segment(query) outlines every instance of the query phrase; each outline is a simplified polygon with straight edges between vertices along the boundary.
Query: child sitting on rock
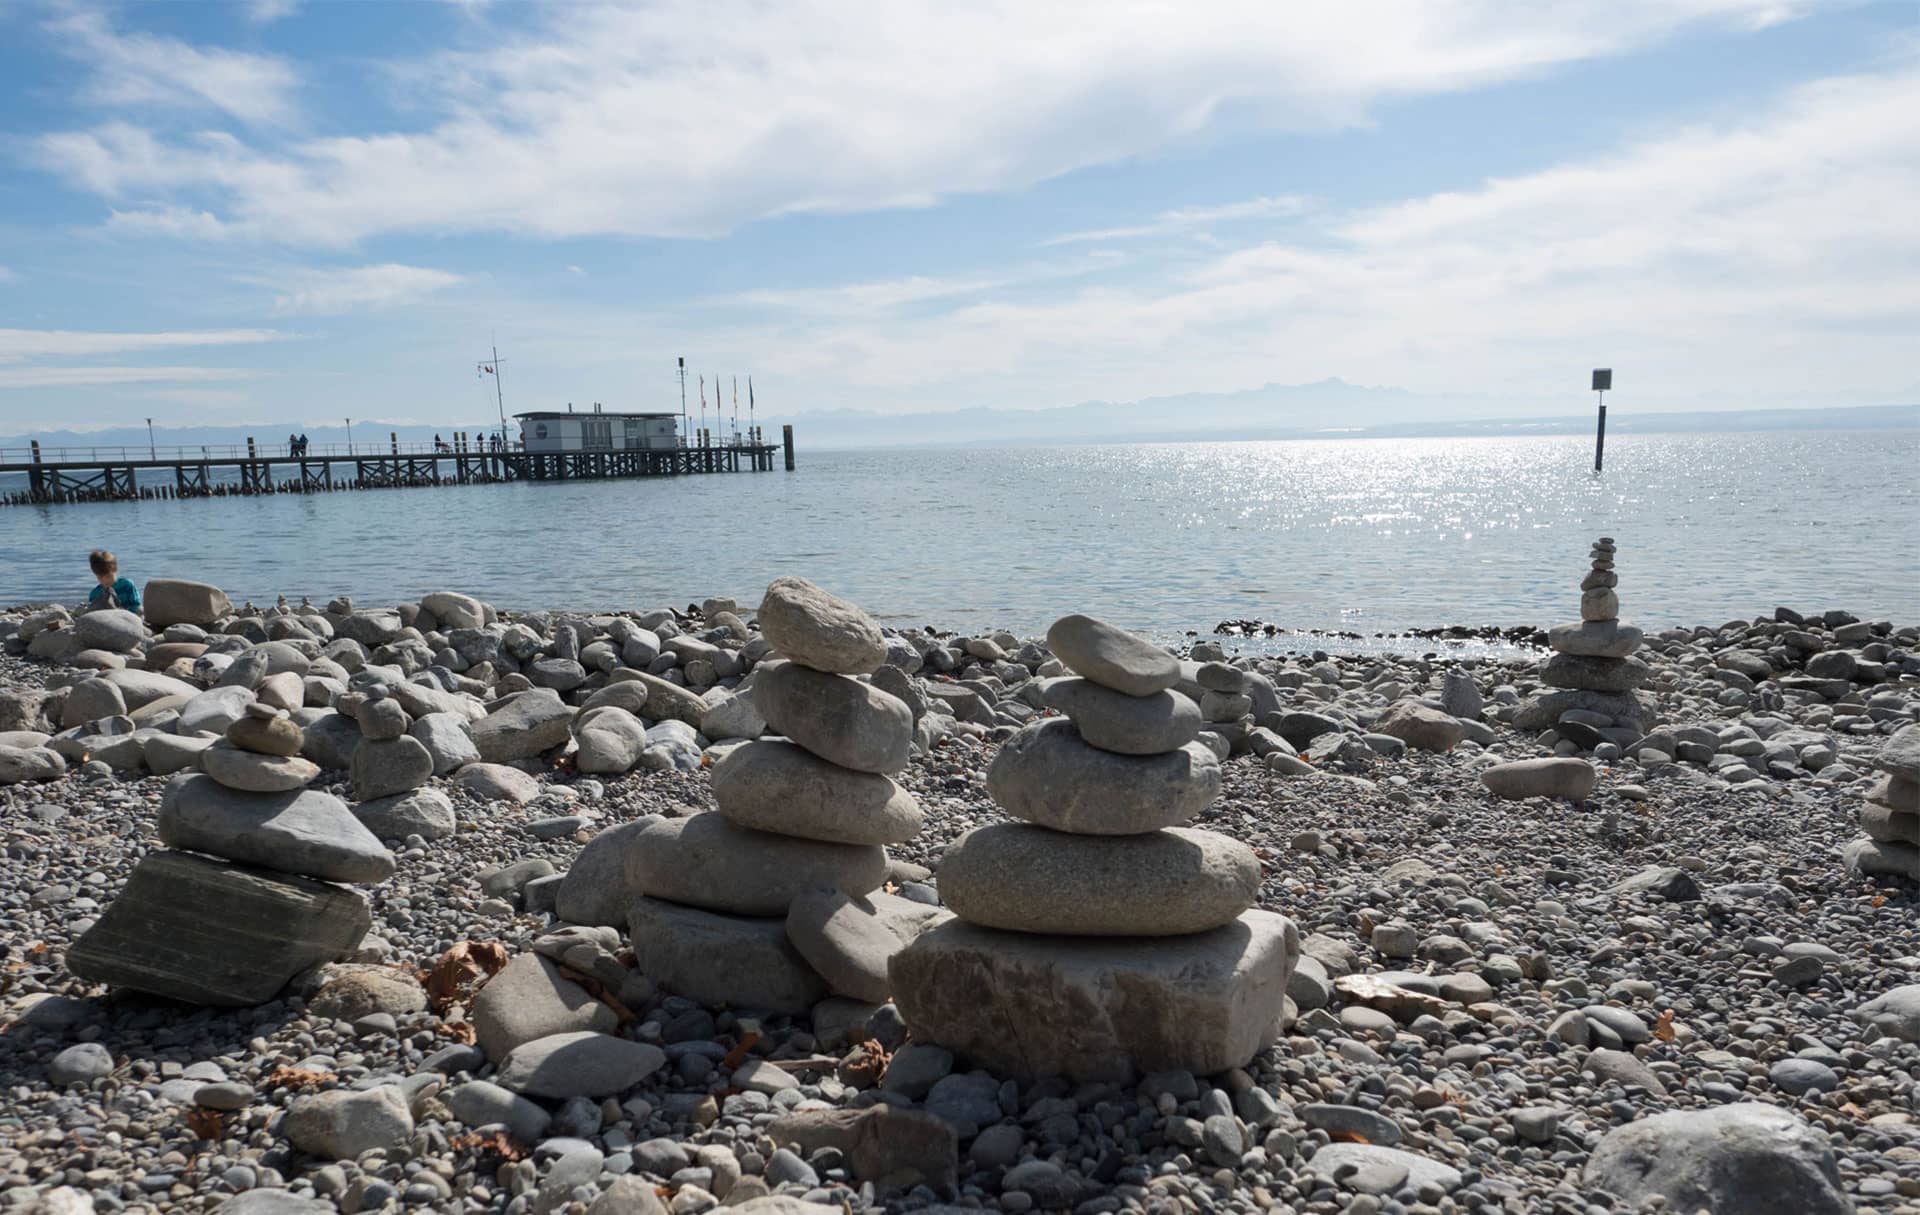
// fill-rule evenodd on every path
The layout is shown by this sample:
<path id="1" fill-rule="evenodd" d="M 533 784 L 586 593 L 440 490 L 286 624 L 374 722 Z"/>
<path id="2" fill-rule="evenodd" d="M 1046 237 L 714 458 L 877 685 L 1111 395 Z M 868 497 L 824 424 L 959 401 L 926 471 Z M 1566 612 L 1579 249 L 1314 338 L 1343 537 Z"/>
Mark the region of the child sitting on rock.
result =
<path id="1" fill-rule="evenodd" d="M 140 594 L 132 580 L 118 574 L 117 557 L 107 550 L 94 550 L 89 557 L 90 567 L 98 583 L 89 593 L 87 609 L 116 608 L 139 612 L 142 606 Z"/>

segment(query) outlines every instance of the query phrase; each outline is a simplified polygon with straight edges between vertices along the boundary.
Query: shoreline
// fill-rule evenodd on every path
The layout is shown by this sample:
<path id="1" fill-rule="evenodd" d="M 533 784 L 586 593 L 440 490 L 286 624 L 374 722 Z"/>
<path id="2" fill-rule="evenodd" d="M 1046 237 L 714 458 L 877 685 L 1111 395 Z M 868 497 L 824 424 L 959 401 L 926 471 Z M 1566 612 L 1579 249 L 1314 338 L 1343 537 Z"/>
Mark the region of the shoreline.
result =
<path id="1" fill-rule="evenodd" d="M 866 1210 L 1262 1211 L 1588 1215 L 1607 1136 L 1653 1118 L 1768 1105 L 1819 1134 L 1775 1148 L 1788 1170 L 1829 1170 L 1852 1211 L 1920 1213 L 1920 1043 L 1867 1027 L 1855 1009 L 1920 979 L 1920 884 L 1846 870 L 1886 740 L 1920 720 L 1920 625 L 1853 620 L 1842 612 L 1649 632 L 1642 650 L 1660 720 L 1640 738 L 1516 731 L 1510 721 L 1541 690 L 1537 648 L 1497 657 L 1461 652 L 1486 638 L 1418 638 L 1433 654 L 1233 655 L 1237 638 L 1195 632 L 1180 639 L 1183 684 L 1201 662 L 1227 660 L 1248 678 L 1248 706 L 1209 701 L 1222 793 L 1192 821 L 1250 846 L 1262 862 L 1256 907 L 1292 918 L 1304 939 L 1282 1036 L 1242 1068 L 1077 1084 L 996 1076 L 902 1036 L 892 1004 L 848 1020 L 846 1000 L 776 1017 L 675 997 L 635 972 L 625 923 L 561 921 L 557 908 L 605 854 L 593 844 L 656 814 L 670 821 L 713 807 L 711 766 L 765 728 L 739 691 L 770 653 L 748 606 L 720 600 L 620 614 L 504 611 L 457 594 L 391 606 L 345 602 L 124 633 L 105 657 L 49 642 L 45 611 L 0 610 L 0 733 L 36 712 L 49 747 L 74 755 L 55 779 L 0 785 L 0 953 L 14 968 L 0 999 L 0 1080 L 17 1092 L 0 1149 L 0 1191 L 30 1211 L 296 1211 L 657 1212 L 697 1215 L 760 1192 Z M 176 753 L 181 705 L 89 718 L 111 677 L 140 686 L 147 655 L 201 698 L 253 655 L 301 675 L 244 676 L 250 700 L 297 692 L 319 773 L 310 786 L 362 811 L 351 712 L 376 684 L 426 718 L 473 713 L 466 736 L 520 688 L 553 687 L 572 724 L 529 751 L 436 772 L 413 791 L 445 802 L 446 820 L 388 838 L 395 872 L 364 887 L 374 926 L 351 963 L 296 977 L 285 993 L 256 1007 L 202 1010 L 101 988 L 73 976 L 63 959 L 156 848 L 152 826 L 169 779 L 146 762 Z M 938 900 L 941 854 L 962 833 L 1008 820 L 985 781 L 1001 744 L 1041 717 L 1040 685 L 1059 665 L 1041 637 L 890 632 L 880 681 L 915 707 L 914 756 L 894 779 L 925 811 L 919 834 L 889 849 L 888 881 L 906 898 Z M 571 957 L 630 1015 L 609 1033 L 663 1051 L 662 1070 L 604 1097 L 513 1097 L 499 1060 L 471 1042 L 478 1001 L 429 998 L 416 979 L 463 942 L 498 942 L 505 957 Z M 397 1092 L 407 1130 L 380 1141 L 314 1139 L 289 1113 L 299 1098 Z M 785 1149 L 774 1119 L 851 1118 L 885 1105 L 927 1116 L 926 1136 L 895 1134 L 864 1157 L 843 1148 Z M 605 772 L 609 745 L 573 715 L 627 670 L 669 685 L 638 714 L 646 736 Z M 1490 766 L 1555 756 L 1591 765 L 1596 786 L 1583 800 L 1495 798 L 1481 777 Z M 1395 705 L 1429 709 L 1454 741 L 1435 751 L 1419 732 L 1384 733 Z M 1404 1170 L 1372 1190 L 1331 1162 L 1363 1143 L 1374 1171 Z M 1387 1000 L 1365 996 L 1364 977 L 1404 985 Z M 60 1186 L 89 1205 L 45 1207 Z"/>

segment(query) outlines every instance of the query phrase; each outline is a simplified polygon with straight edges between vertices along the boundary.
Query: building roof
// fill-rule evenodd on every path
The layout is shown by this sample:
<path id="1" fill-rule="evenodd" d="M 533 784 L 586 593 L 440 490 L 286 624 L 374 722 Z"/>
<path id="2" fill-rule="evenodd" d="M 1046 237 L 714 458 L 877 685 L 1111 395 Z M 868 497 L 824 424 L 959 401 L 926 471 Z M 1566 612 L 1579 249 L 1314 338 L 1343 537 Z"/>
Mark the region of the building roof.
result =
<path id="1" fill-rule="evenodd" d="M 669 417 L 676 418 L 680 416 L 677 411 L 624 411 L 605 410 L 601 411 L 538 411 L 514 414 L 515 419 L 531 419 L 536 420 L 597 417 L 606 418 L 658 418 Z"/>

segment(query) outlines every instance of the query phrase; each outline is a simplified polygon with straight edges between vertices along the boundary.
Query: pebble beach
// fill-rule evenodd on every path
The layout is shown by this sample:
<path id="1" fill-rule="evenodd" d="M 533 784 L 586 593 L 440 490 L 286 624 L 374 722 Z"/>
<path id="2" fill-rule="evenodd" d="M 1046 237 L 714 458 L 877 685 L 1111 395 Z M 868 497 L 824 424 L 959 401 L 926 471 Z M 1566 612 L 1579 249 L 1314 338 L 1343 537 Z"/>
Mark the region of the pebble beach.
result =
<path id="1" fill-rule="evenodd" d="M 1233 906 L 1159 939 L 1177 943 L 1236 914 L 1290 920 L 1282 1007 L 1254 1054 L 1225 1067 L 1135 1066 L 1115 1055 L 1076 1075 L 1040 1074 L 928 1037 L 929 1017 L 824 916 L 808 949 L 795 896 L 760 905 L 781 881 L 728 859 L 661 851 L 638 890 L 645 840 L 720 824 L 714 792 L 745 746 L 897 784 L 886 844 L 846 841 L 877 867 L 861 885 L 910 954 L 915 933 L 1008 911 L 976 893 L 945 908 L 940 869 L 955 841 L 1028 831 L 1001 755 L 1082 714 L 1061 683 L 1124 683 L 1048 637 L 871 628 L 851 605 L 808 590 L 780 603 L 824 658 L 781 645 L 757 596 L 599 613 L 495 611 L 479 586 L 403 604 L 233 604 L 216 590 L 149 589 L 146 616 L 31 605 L 0 611 L 0 1084 L 0 1193 L 26 1212 L 506 1212 L 510 1215 L 862 1210 L 1449 1213 L 1920 1214 L 1920 718 L 1920 626 L 1807 605 L 1641 634 L 1617 619 L 1612 541 L 1600 543 L 1587 586 L 1569 564 L 1567 630 L 1507 621 L 1499 653 L 1450 653 L 1443 622 L 1421 652 L 1265 652 L 1238 626 L 1150 655 L 1168 678 L 1125 694 L 1168 698 L 1160 742 L 1087 741 L 1134 757 L 1193 752 L 1210 794 L 1154 828 L 1222 838 L 1248 884 Z M 822 986 L 798 1006 L 719 999 L 626 918 L 638 898 L 785 921 Z M 330 911 L 270 941 L 197 919 L 235 866 L 263 866 L 314 898 L 365 902 L 366 922 L 342 957 L 310 960 Z M 1067 953 L 1114 915 L 1174 916 L 1190 881 L 1149 902 L 1126 887 L 1020 913 L 1061 917 L 1041 947 Z M 155 883 L 168 856 L 200 875 L 137 897 L 180 924 L 167 948 L 134 958 L 106 916 L 138 867 Z M 227 800 L 307 798 L 317 825 L 272 841 L 225 831 Z M 900 717 L 898 734 L 830 730 L 825 699 L 844 694 Z M 191 965 L 201 930 L 260 960 L 251 976 Z M 1068 1008 L 1048 1031 L 1069 1042 L 1107 1032 Z M 885 650 L 845 659 L 823 640 L 849 637 Z"/>

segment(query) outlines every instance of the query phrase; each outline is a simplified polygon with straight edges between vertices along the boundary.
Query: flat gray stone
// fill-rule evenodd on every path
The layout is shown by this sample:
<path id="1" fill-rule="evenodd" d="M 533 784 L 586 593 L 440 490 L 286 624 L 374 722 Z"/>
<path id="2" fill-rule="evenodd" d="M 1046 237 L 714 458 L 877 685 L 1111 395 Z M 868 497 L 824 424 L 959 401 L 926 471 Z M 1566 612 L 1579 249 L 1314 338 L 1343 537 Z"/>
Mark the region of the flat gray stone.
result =
<path id="1" fill-rule="evenodd" d="M 1715 1215 L 1853 1215 L 1855 1204 L 1842 1192 L 1836 1160 L 1826 1134 L 1787 1109 L 1749 1102 L 1653 1115 L 1609 1131 L 1591 1153 L 1582 1171 L 1585 1184 L 1634 1205 L 1656 1197 L 1665 1198 L 1665 1209 L 1677 1212 L 1707 1211 Z"/>
<path id="2" fill-rule="evenodd" d="M 245 712 L 245 707 L 256 699 L 250 687 L 218 686 L 196 694 L 182 706 L 174 732 L 187 735 L 205 732 L 222 736 Z"/>
<path id="3" fill-rule="evenodd" d="M 1257 900 L 1261 874 L 1258 860 L 1247 845 L 1218 833 L 1179 828 L 1125 836 L 1071 835 L 1029 825 L 1001 823 L 977 828 L 955 839 L 945 851 L 937 875 L 942 900 L 956 914 L 974 924 L 1016 932 L 1098 936 L 1160 937 L 1203 932 L 1230 923 Z"/>
<path id="4" fill-rule="evenodd" d="M 1920 812 L 1897 810 L 1870 802 L 1862 807 L 1860 816 L 1862 828 L 1870 839 L 1883 843 L 1894 844 L 1920 845 Z"/>
<path id="5" fill-rule="evenodd" d="M 434 760 L 424 744 L 410 736 L 403 735 L 388 739 L 366 739 L 354 751 L 349 769 L 355 800 L 366 801 L 402 793 L 425 784 L 433 775 Z"/>
<path id="6" fill-rule="evenodd" d="M 526 804 L 539 795 L 542 786 L 534 776 L 519 769 L 500 764 L 482 762 L 464 765 L 453 775 L 455 783 L 484 799 L 509 801 L 515 804 Z"/>
<path id="7" fill-rule="evenodd" d="M 128 653 L 137 648 L 146 635 L 146 628 L 141 616 L 131 611 L 115 608 L 103 608 L 83 613 L 75 619 L 72 630 L 80 648 L 101 650 L 118 654 Z"/>
<path id="8" fill-rule="evenodd" d="M 1540 666 L 1540 678 L 1547 686 L 1610 693 L 1626 693 L 1645 685 L 1652 678 L 1652 669 L 1642 660 L 1635 658 L 1595 658 L 1569 654 L 1553 654 Z"/>
<path id="9" fill-rule="evenodd" d="M 1852 1013 L 1853 1018 L 1883 1034 L 1909 1042 L 1920 1043 L 1920 984 L 1910 984 L 1894 988 L 1858 1006 Z"/>
<path id="10" fill-rule="evenodd" d="M 1047 646 L 1069 669 L 1101 686 L 1132 696 L 1148 696 L 1174 687 L 1180 678 L 1180 664 L 1171 654 L 1138 635 L 1086 615 L 1074 614 L 1059 618 L 1048 630 Z"/>
<path id="11" fill-rule="evenodd" d="M 215 742 L 199 754 L 200 767 L 214 780 L 231 790 L 260 793 L 278 793 L 301 789 L 319 776 L 321 770 L 317 764 L 294 755 L 289 756 L 260 754 L 240 749 L 224 739 Z"/>
<path id="12" fill-rule="evenodd" d="M 711 1007 L 759 1010 L 778 1014 L 803 1015 L 829 994 L 828 986 L 789 941 L 784 918 L 761 918 L 726 915 L 641 896 L 629 908 L 629 938 L 637 960 L 637 969 L 666 991 Z"/>
<path id="13" fill-rule="evenodd" d="M 609 1096 L 635 1086 L 666 1063 L 665 1053 L 658 1047 L 597 1032 L 572 1031 L 547 1036 L 519 1045 L 506 1056 L 495 1079 L 502 1087 L 527 1095 L 552 1099 Z"/>
<path id="14" fill-rule="evenodd" d="M 426 747 L 432 759 L 434 775 L 445 775 L 466 764 L 479 761 L 480 754 L 472 739 L 468 720 L 463 714 L 436 712 L 417 717 L 408 728 L 408 733 Z"/>
<path id="15" fill-rule="evenodd" d="M 719 813 L 706 812 L 683 819 L 662 819 L 650 822 L 634 835 L 627 851 L 626 874 L 630 891 L 682 904 L 742 916 L 784 916 L 795 897 L 808 890 L 825 888 L 860 897 L 877 888 L 886 880 L 886 853 L 880 846 L 838 844 L 778 835 L 737 826 Z"/>
<path id="16" fill-rule="evenodd" d="M 1404 1187 L 1420 1188 L 1431 1185 L 1449 1193 L 1458 1188 L 1464 1180 L 1459 1171 L 1441 1162 L 1401 1149 L 1372 1144 L 1335 1142 L 1320 1146 L 1305 1167 L 1308 1173 L 1349 1192 L 1389 1196 Z"/>
<path id="17" fill-rule="evenodd" d="M 1513 800 L 1535 797 L 1549 797 L 1583 801 L 1591 794 L 1597 780 L 1597 771 L 1589 761 L 1572 757 L 1558 757 L 1522 760 L 1493 765 L 1481 771 L 1481 782 L 1497 797 Z"/>
<path id="18" fill-rule="evenodd" d="M 582 711 L 574 721 L 573 730 L 578 745 L 575 760 L 577 771 L 589 774 L 620 774 L 633 769 L 648 746 L 647 729 L 643 722 L 625 709 L 610 704 Z"/>
<path id="19" fill-rule="evenodd" d="M 1884 876 L 1920 881 L 1920 847 L 1902 843 L 1884 842 L 1868 838 L 1862 838 L 1846 844 L 1842 850 L 1843 863 L 1850 871 L 1867 876 Z"/>
<path id="20" fill-rule="evenodd" d="M 1639 648 L 1643 639 L 1643 631 L 1628 622 L 1617 620 L 1581 621 L 1553 626 L 1549 631 L 1549 648 L 1558 653 L 1597 658 L 1627 658 Z"/>
<path id="21" fill-rule="evenodd" d="M 410 1145 L 415 1126 L 406 1097 L 398 1085 L 384 1085 L 362 1090 L 338 1089 L 293 1099 L 280 1126 L 281 1133 L 300 1150 L 327 1160 L 351 1160 L 375 1148 L 390 1150 Z"/>
<path id="22" fill-rule="evenodd" d="M 1920 725 L 1908 725 L 1893 734 L 1874 758 L 1875 767 L 1911 781 L 1920 781 Z"/>
<path id="23" fill-rule="evenodd" d="M 1449 751 L 1465 737 L 1465 727 L 1450 714 L 1410 700 L 1402 700 L 1394 704 L 1375 721 L 1373 728 L 1375 733 L 1398 739 L 1417 749 L 1438 753 Z"/>
<path id="24" fill-rule="evenodd" d="M 953 919 L 934 925 L 893 958 L 889 971 L 894 999 L 915 1040 L 943 1046 L 1000 1076 L 1027 1081 L 1043 1076 L 1122 1083 L 1148 1072 L 1181 1069 L 1208 1076 L 1244 1065 L 1274 1040 L 1299 946 L 1299 934 L 1290 919 L 1252 909 L 1231 924 L 1202 934 L 1152 939 L 1081 938 L 1002 932 Z"/>
<path id="25" fill-rule="evenodd" d="M 857 899 L 836 890 L 804 892 L 793 900 L 785 920 L 786 932 L 794 948 L 837 994 L 877 1004 L 886 1002 L 889 991 L 887 967 L 892 955 L 916 938 L 925 928 L 946 915 L 940 908 L 878 891 Z"/>
<path id="26" fill-rule="evenodd" d="M 1535 732 L 1550 728 L 1569 710 L 1598 713 L 1645 733 L 1657 719 L 1657 711 L 1633 692 L 1614 693 L 1577 689 L 1560 689 L 1529 699 L 1515 714 L 1512 723 L 1515 729 Z"/>
<path id="27" fill-rule="evenodd" d="M 764 639 L 777 651 L 798 664 L 820 671 L 850 675 L 869 674 L 886 660 L 886 645 L 879 626 L 864 610 L 800 577 L 782 576 L 770 582 L 756 616 Z"/>
<path id="28" fill-rule="evenodd" d="M 841 767 L 884 775 L 903 769 L 910 758 L 913 736 L 912 714 L 905 703 L 875 687 L 846 676 L 816 671 L 791 662 L 758 667 L 754 689 L 755 703 L 771 729 L 811 753 Z"/>
<path id="29" fill-rule="evenodd" d="M 204 774 L 183 774 L 171 779 L 164 790 L 156 828 L 161 841 L 170 847 L 201 852 L 269 869 L 340 882 L 380 882 L 393 874 L 394 856 L 333 795 L 311 789 L 269 794 L 244 793 L 229 789 Z"/>
<path id="30" fill-rule="evenodd" d="M 711 788 L 719 813 L 740 826 L 819 841 L 866 845 L 904 843 L 920 830 L 924 816 L 916 800 L 886 776 L 836 766 L 787 741 L 759 740 L 735 748 L 711 769 Z"/>
<path id="31" fill-rule="evenodd" d="M 567 742 L 574 713 L 552 689 L 536 688 L 515 694 L 505 703 L 471 725 L 473 741 L 483 760 L 490 763 L 506 763 L 520 759 L 528 759 Z"/>
<path id="32" fill-rule="evenodd" d="M 596 926 L 625 926 L 629 904 L 634 896 L 626 881 L 626 853 L 638 832 L 659 816 L 649 816 L 639 820 L 617 824 L 600 831 L 583 847 L 562 879 L 556 894 L 555 913 L 564 921 L 574 924 Z"/>
<path id="33" fill-rule="evenodd" d="M 363 896 L 339 885 L 232 865 L 182 853 L 154 852 L 139 860 L 126 884 L 93 925 L 66 953 L 66 967 L 81 978 L 193 1003 L 226 1006 L 258 1005 L 276 997 L 294 975 L 349 953 L 360 943 L 372 921 Z"/>
<path id="34" fill-rule="evenodd" d="M 1116 692 L 1084 678 L 1064 677 L 1047 680 L 1041 690 L 1046 704 L 1070 717 L 1083 742 L 1102 750 L 1132 756 L 1147 756 L 1176 751 L 1195 740 L 1204 724 L 1199 706 L 1186 696 L 1169 689 L 1144 697 Z"/>
<path id="35" fill-rule="evenodd" d="M 1086 744 L 1073 721 L 1057 718 L 1031 723 L 1004 744 L 989 767 L 987 783 L 990 796 L 1011 816 L 1066 832 L 1109 835 L 1133 834 L 1183 824 L 1213 801 L 1221 788 L 1221 767 L 1216 755 L 1197 742 L 1158 756 L 1121 755 Z"/>

